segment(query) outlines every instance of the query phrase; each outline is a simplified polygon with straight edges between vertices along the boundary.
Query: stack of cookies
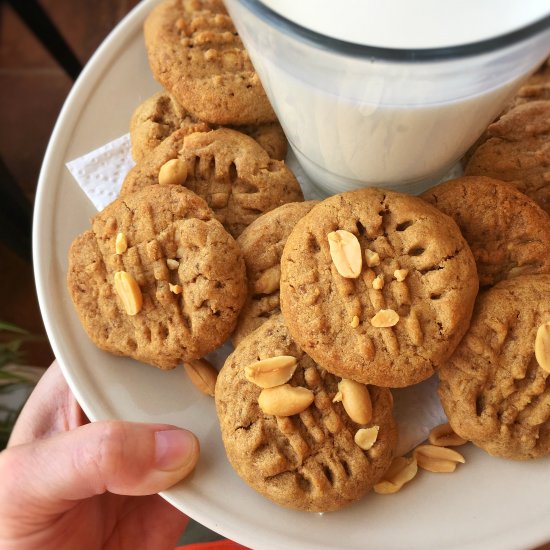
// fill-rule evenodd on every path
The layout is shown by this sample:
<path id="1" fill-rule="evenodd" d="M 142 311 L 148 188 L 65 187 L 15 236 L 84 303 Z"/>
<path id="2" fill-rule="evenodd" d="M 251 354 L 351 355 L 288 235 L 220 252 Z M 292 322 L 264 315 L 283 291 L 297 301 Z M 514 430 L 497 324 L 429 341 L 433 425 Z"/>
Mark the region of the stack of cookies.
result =
<path id="1" fill-rule="evenodd" d="M 298 181 L 285 164 L 286 141 L 245 50 L 220 0 L 163 0 L 147 18 L 144 33 L 152 73 L 164 89 L 138 107 L 130 121 L 132 152 L 137 164 L 126 176 L 120 197 L 94 218 L 90 229 L 75 239 L 69 253 L 68 288 L 86 332 L 99 348 L 168 370 L 182 364 L 201 391 L 214 395 L 226 454 L 235 471 L 254 489 L 282 506 L 309 511 L 332 511 L 358 500 L 373 488 L 378 493 L 394 493 L 415 475 L 418 466 L 435 471 L 452 471 L 464 458 L 446 446 L 472 441 L 492 454 L 522 459 L 550 454 L 550 262 L 550 219 L 547 212 L 521 191 L 531 190 L 544 197 L 542 160 L 533 178 L 532 163 L 509 183 L 480 174 L 444 183 L 416 197 L 373 187 L 335 195 L 322 201 L 305 201 Z M 391 389 L 415 385 L 439 372 L 441 399 L 450 421 L 409 457 L 396 457 L 397 433 Z M 235 347 L 219 373 L 203 357 L 230 339 Z M 491 128 L 468 162 L 466 172 L 470 174 L 494 139 Z M 529 126 L 537 160 L 547 148 L 537 122 Z M 507 116 L 526 105 L 516 105 L 495 124 L 507 125 Z"/>
<path id="2" fill-rule="evenodd" d="M 167 88 L 138 107 L 130 123 L 133 154 L 138 164 L 127 174 L 119 198 L 93 219 L 91 228 L 75 240 L 69 253 L 68 286 L 79 316 L 91 339 L 102 349 L 163 368 L 172 368 L 184 361 L 192 361 L 216 349 L 231 336 L 246 297 L 246 276 L 242 254 L 235 239 L 255 218 L 283 204 L 303 200 L 302 189 L 282 159 L 286 154 L 286 139 L 229 17 L 220 0 L 187 2 L 167 1 L 158 6 L 146 20 L 145 36 L 153 73 Z"/>
<path id="3" fill-rule="evenodd" d="M 248 297 L 232 339 L 237 346 L 218 375 L 215 397 L 226 453 L 233 467 L 251 486 L 280 505 L 311 511 L 333 511 L 361 497 L 374 487 L 379 492 L 395 492 L 417 464 L 397 457 L 397 474 L 383 480 L 393 462 L 397 439 L 390 388 L 408 386 L 429 378 L 447 360 L 469 326 L 478 284 L 474 256 L 453 220 L 421 199 L 381 189 L 370 188 L 336 195 L 323 201 L 282 206 L 257 219 L 239 237 L 248 273 Z"/>

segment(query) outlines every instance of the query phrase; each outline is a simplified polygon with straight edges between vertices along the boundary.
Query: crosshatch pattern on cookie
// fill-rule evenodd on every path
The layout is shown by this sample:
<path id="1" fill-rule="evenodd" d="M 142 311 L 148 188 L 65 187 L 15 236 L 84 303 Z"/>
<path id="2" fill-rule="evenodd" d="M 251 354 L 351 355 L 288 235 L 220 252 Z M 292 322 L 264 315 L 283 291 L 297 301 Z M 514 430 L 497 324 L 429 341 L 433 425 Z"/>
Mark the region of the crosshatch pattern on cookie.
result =
<path id="1" fill-rule="evenodd" d="M 157 185 L 160 168 L 170 159 L 179 158 L 187 164 L 187 178 L 184 183 L 186 187 L 206 200 L 218 219 L 235 238 L 253 221 L 262 214 L 289 202 L 303 201 L 303 193 L 297 180 L 283 161 L 273 160 L 251 137 L 229 129 L 219 129 L 213 131 L 188 135 L 184 129 L 175 132 L 133 169 L 128 173 L 121 190 L 122 196 L 149 185 Z"/>
<path id="2" fill-rule="evenodd" d="M 191 113 L 199 119 L 214 124 L 231 125 L 255 124 L 276 121 L 276 117 L 242 42 L 221 0 L 165 0 L 154 9 L 145 21 L 144 34 L 151 70 L 155 78 Z"/>
<path id="3" fill-rule="evenodd" d="M 162 368 L 173 368 L 182 360 L 198 358 L 221 345 L 232 331 L 246 295 L 245 269 L 240 251 L 236 243 L 214 217 L 203 200 L 183 188 L 174 186 L 148 188 L 114 202 L 94 218 L 92 228 L 74 240 L 69 255 L 68 286 L 81 321 L 91 339 L 101 348 L 116 354 L 129 356 Z M 143 299 L 143 306 L 136 315 L 128 315 L 113 285 L 114 273 L 126 271 L 138 283 Z M 116 243 L 119 233 L 124 234 L 128 247 L 121 253 L 117 253 Z"/>
<path id="4" fill-rule="evenodd" d="M 252 332 L 272 316 L 280 312 L 279 290 L 280 276 L 280 262 L 285 242 L 292 229 L 298 220 L 310 211 L 319 201 L 306 201 L 306 202 L 286 204 L 261 216 L 248 226 L 238 238 L 237 242 L 241 248 L 247 270 L 248 290 L 247 299 L 240 314 L 236 329 L 232 336 L 232 341 L 236 346 L 245 337 Z"/>
<path id="5" fill-rule="evenodd" d="M 177 103 L 171 95 L 165 92 L 159 92 L 146 100 L 133 113 L 130 124 L 130 136 L 132 148 L 132 156 L 135 162 L 139 162 L 175 131 L 179 129 L 188 129 L 190 133 L 202 131 L 208 131 L 212 129 L 210 125 L 196 119 Z"/>
<path id="6" fill-rule="evenodd" d="M 426 379 L 447 359 L 467 328 L 478 286 L 475 264 L 471 251 L 452 220 L 420 199 L 373 188 L 333 196 L 315 207 L 297 223 L 286 243 L 281 264 L 281 307 L 291 333 L 301 347 L 326 369 L 343 377 L 387 387 L 402 387 Z M 361 274 L 355 279 L 342 277 L 336 269 L 329 250 L 328 234 L 337 230 L 344 230 L 356 235 L 363 255 L 367 249 L 379 254 L 380 264 L 369 267 L 364 259 Z M 400 316 L 396 325 L 388 327 L 376 327 L 370 322 L 378 312 L 389 308 Z M 395 279 L 394 272 L 405 268 L 408 275 L 401 281 Z M 375 277 L 383 278 L 383 288 L 374 288 Z"/>
<path id="7" fill-rule="evenodd" d="M 479 297 L 469 330 L 449 361 L 440 371 L 439 395 L 452 427 L 461 436 L 471 441 L 493 455 L 516 459 L 536 458 L 550 453 L 550 376 L 537 362 L 534 351 L 537 330 L 540 325 L 550 321 L 550 275 L 528 275 L 501 282 Z"/>
<path id="8" fill-rule="evenodd" d="M 455 220 L 471 249 L 475 259 L 481 288 L 487 288 L 503 280 L 526 274 L 550 273 L 550 218 L 535 202 L 512 186 L 498 180 L 481 176 L 469 176 L 448 181 L 425 191 L 421 197 Z"/>
<path id="9" fill-rule="evenodd" d="M 281 315 L 277 315 L 243 340 L 234 353 L 229 357 L 219 375 L 216 390 L 216 404 L 224 442 L 229 460 L 239 475 L 256 490 L 282 506 L 311 511 L 328 511 L 340 508 L 360 498 L 367 493 L 389 466 L 396 443 L 396 428 L 392 413 L 392 399 L 389 390 L 369 386 L 374 415 L 368 425 L 358 425 L 349 418 L 341 402 L 333 402 L 340 379 L 321 368 L 291 340 Z M 258 406 L 258 397 L 261 389 L 244 377 L 244 367 L 254 361 L 276 355 L 292 355 L 298 359 L 298 366 L 289 384 L 309 388 L 315 394 L 314 403 L 302 413 L 288 417 L 277 417 L 264 414 Z M 367 451 L 362 450 L 353 439 L 358 429 L 367 426 L 380 426 L 378 436 L 373 446 Z"/>
<path id="10" fill-rule="evenodd" d="M 531 198 L 548 213 L 550 212 L 550 101 L 534 101 L 519 105 L 508 112 L 487 128 L 488 139 L 473 152 L 465 169 L 465 175 L 490 177 L 509 182 Z"/>

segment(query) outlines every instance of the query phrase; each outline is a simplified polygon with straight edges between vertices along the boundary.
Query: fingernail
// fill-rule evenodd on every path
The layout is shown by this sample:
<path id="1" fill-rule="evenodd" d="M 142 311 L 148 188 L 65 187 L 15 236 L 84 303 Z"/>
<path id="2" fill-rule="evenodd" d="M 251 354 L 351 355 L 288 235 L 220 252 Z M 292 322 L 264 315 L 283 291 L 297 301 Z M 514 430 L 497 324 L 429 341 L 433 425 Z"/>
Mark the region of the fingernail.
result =
<path id="1" fill-rule="evenodd" d="M 168 430 L 155 432 L 156 457 L 156 462 L 157 468 L 163 471 L 171 471 L 176 470 L 186 465 L 191 461 L 195 461 L 198 448 L 198 442 L 193 433 L 183 429 L 172 429 Z"/>

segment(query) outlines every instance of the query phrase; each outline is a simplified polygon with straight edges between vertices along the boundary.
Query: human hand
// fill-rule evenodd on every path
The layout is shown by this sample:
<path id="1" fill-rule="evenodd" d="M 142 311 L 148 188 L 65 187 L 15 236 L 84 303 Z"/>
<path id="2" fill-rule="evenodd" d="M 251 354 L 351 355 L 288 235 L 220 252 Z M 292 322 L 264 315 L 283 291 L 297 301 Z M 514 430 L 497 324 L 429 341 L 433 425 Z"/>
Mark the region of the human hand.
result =
<path id="1" fill-rule="evenodd" d="M 41 550 L 69 548 L 81 550 L 94 549 L 174 549 L 188 518 L 155 493 L 166 489 L 189 474 L 198 460 L 200 443 L 192 433 L 169 425 L 106 421 L 89 423 L 70 391 L 56 361 L 46 372 L 27 401 L 13 431 L 7 449 L 0 454 L 0 547 L 4 550 L 11 548 Z"/>

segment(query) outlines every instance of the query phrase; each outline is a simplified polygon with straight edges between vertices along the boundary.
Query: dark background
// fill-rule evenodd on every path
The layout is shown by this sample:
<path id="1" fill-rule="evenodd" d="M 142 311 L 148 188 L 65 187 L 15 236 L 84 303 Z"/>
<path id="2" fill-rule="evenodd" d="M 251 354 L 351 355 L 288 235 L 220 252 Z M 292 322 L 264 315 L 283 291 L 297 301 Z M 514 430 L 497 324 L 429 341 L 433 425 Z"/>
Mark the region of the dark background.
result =
<path id="1" fill-rule="evenodd" d="M 14 181 L 7 182 L 4 173 L 2 185 L 12 187 L 17 184 L 32 207 L 41 164 L 51 132 L 64 101 L 73 84 L 73 80 L 33 33 L 31 29 L 6 1 L 0 0 L 0 159 Z M 42 0 L 36 3 L 45 11 L 80 63 L 84 65 L 113 27 L 137 4 L 139 0 Z M 45 333 L 36 297 L 31 261 L 23 259 L 7 246 L 14 230 L 0 238 L 0 320 L 14 323 L 33 333 Z M 54 358 L 46 339 L 41 342 L 26 344 L 27 364 L 47 367 Z M 21 7 L 28 0 L 16 0 Z M 2 202 L 7 204 L 4 196 Z"/>
<path id="2" fill-rule="evenodd" d="M 13 215 L 15 205 L 7 201 L 5 193 L 16 188 L 21 191 L 28 204 L 31 215 L 41 165 L 49 139 L 58 115 L 74 82 L 56 56 L 52 55 L 32 30 L 32 26 L 17 13 L 9 1 L 0 0 L 0 175 L 3 193 L 0 199 L 0 217 L 7 215 L 5 208 Z M 137 4 L 140 0 L 40 0 L 36 2 L 62 37 L 76 58 L 76 64 L 84 65 L 116 24 Z M 14 245 L 14 233 L 0 230 L 0 321 L 13 323 L 35 334 L 45 334 L 36 296 L 32 262 L 21 246 L 9 247 Z M 48 367 L 55 357 L 45 337 L 40 341 L 29 342 L 24 346 L 27 364 Z M 218 535 L 191 521 L 180 543 L 185 544 L 220 539 Z M 22 233 L 27 232 L 30 237 L 30 216 L 29 223 L 20 220 Z M 15 0 L 23 10 L 25 4 L 34 4 L 28 0 Z"/>

